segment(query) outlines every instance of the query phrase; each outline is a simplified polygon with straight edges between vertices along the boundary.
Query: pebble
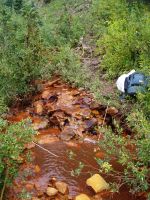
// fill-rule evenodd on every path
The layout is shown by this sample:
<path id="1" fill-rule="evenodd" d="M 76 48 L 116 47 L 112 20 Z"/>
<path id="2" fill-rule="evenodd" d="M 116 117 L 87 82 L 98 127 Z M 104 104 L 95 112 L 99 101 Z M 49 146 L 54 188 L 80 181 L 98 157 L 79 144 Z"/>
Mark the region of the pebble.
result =
<path id="1" fill-rule="evenodd" d="M 52 187 L 48 187 L 46 193 L 47 195 L 51 197 L 51 196 L 55 196 L 58 192 L 58 190 Z"/>

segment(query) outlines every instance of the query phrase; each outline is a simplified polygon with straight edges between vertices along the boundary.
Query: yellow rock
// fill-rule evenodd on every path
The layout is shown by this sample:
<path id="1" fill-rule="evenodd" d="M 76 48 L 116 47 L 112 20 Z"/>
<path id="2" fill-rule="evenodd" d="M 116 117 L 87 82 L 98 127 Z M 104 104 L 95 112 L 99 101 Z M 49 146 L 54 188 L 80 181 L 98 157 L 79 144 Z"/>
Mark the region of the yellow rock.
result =
<path id="1" fill-rule="evenodd" d="M 90 199 L 87 195 L 83 194 L 81 194 L 77 196 L 76 195 L 75 200 L 90 200 Z"/>
<path id="2" fill-rule="evenodd" d="M 56 188 L 59 192 L 63 194 L 67 194 L 68 192 L 68 185 L 66 183 L 59 181 L 58 180 L 55 184 Z"/>
<path id="3" fill-rule="evenodd" d="M 48 196 L 51 196 L 49 197 L 54 196 L 58 193 L 58 190 L 52 187 L 48 187 L 47 190 L 47 192 L 46 192 Z"/>
<path id="4" fill-rule="evenodd" d="M 104 190 L 107 190 L 109 187 L 108 183 L 98 174 L 96 174 L 91 177 L 92 178 L 87 179 L 86 183 L 89 187 L 90 185 L 96 193 L 100 192 Z"/>

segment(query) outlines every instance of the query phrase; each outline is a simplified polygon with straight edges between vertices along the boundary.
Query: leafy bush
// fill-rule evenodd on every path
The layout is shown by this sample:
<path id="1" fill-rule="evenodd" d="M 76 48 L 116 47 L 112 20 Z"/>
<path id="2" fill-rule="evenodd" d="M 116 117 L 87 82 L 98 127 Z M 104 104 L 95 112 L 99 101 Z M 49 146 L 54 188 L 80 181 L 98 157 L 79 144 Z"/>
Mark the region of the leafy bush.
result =
<path id="1" fill-rule="evenodd" d="M 145 123 L 146 127 L 142 127 L 146 130 L 146 132 L 142 132 L 138 134 L 133 138 L 129 136 L 125 137 L 122 136 L 122 134 L 115 135 L 109 128 L 100 128 L 100 132 L 104 134 L 103 135 L 104 139 L 103 140 L 99 142 L 99 147 L 105 151 L 106 152 L 106 156 L 105 160 L 97 159 L 97 161 L 100 167 L 100 172 L 105 172 L 103 173 L 109 174 L 114 177 L 118 187 L 120 187 L 125 184 L 129 185 L 130 187 L 130 191 L 134 193 L 137 192 L 143 192 L 148 191 L 150 185 L 149 182 L 149 163 L 150 165 L 149 158 L 149 154 L 150 142 L 149 138 L 148 131 L 150 127 L 147 122 L 146 120 Z M 119 172 L 111 165 L 111 161 L 110 157 L 111 158 L 115 159 L 115 162 L 122 165 L 123 166 L 123 170 Z M 132 120 L 133 123 L 137 123 L 142 119 L 140 116 L 140 119 Z"/>
<path id="2" fill-rule="evenodd" d="M 14 177 L 17 173 L 18 166 L 22 161 L 21 157 L 20 157 L 23 152 L 26 143 L 31 142 L 33 138 L 34 132 L 31 127 L 30 122 L 30 120 L 28 120 L 13 124 L 10 125 L 6 120 L 0 119 L 0 189 L 4 187 L 11 182 Z M 2 198 L 4 190 L 2 189 L 1 194 L 1 200 Z"/>
<path id="3" fill-rule="evenodd" d="M 96 1 L 99 6 L 99 14 L 98 16 L 100 21 L 97 28 L 102 29 L 101 37 L 98 41 L 99 51 L 100 49 L 101 54 L 104 54 L 104 58 L 102 64 L 103 69 L 107 70 L 109 77 L 115 77 L 121 73 L 128 71 L 133 68 L 137 70 L 142 71 L 147 73 L 149 68 L 150 59 L 150 45 L 149 40 L 150 32 L 149 28 L 150 24 L 150 12 L 147 7 L 142 4 L 135 3 L 131 4 L 127 4 L 125 0 L 118 0 L 116 1 L 112 0 L 106 1 Z"/>
<path id="4" fill-rule="evenodd" d="M 149 120 L 150 120 L 150 88 L 149 88 L 147 93 L 144 94 L 140 93 L 139 93 L 137 97 L 138 101 L 136 105 L 137 109 L 141 108 L 141 110 L 142 110 L 144 114 L 146 119 Z"/>
<path id="5" fill-rule="evenodd" d="M 2 4 L 0 6 L 1 13 L 0 11 L 0 17 L 1 21 L 0 26 L 0 60 L 1 58 L 0 67 L 0 98 L 3 99 L 3 102 L 8 103 L 10 99 L 11 99 L 17 94 L 22 94 L 30 89 L 28 83 L 33 79 L 40 75 L 40 68 L 44 62 L 43 49 L 42 41 L 39 30 L 39 19 L 38 14 L 36 9 L 29 4 L 25 4 L 20 14 L 17 13 Z"/>
<path id="6" fill-rule="evenodd" d="M 74 1 L 70 0 L 71 1 L 64 1 L 66 0 L 59 1 L 57 0 L 52 2 L 47 6 L 41 9 L 41 18 L 43 26 L 42 27 L 43 39 L 44 37 L 45 43 L 49 46 L 57 46 L 59 47 L 64 45 L 69 44 L 73 46 L 77 43 L 79 39 L 84 33 L 84 25 L 82 21 L 83 17 L 73 12 L 75 12 L 74 8 L 78 5 L 80 1 L 76 1 L 77 5 L 74 5 Z"/>
<path id="7" fill-rule="evenodd" d="M 88 81 L 85 79 L 88 78 L 84 72 L 85 71 L 81 68 L 81 64 L 80 61 L 78 57 L 71 48 L 67 45 L 61 48 L 60 47 L 60 52 L 56 53 L 53 59 L 53 64 L 54 64 L 56 68 L 54 69 L 60 74 L 68 81 L 75 84 L 77 86 L 82 86 L 84 85 L 84 81 Z"/>

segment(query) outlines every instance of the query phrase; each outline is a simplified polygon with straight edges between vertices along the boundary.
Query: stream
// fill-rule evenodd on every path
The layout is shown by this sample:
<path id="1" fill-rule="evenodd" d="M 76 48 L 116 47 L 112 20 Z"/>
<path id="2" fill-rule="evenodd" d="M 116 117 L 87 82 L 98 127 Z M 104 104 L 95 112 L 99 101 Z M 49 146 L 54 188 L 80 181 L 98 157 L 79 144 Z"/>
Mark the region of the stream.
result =
<path id="1" fill-rule="evenodd" d="M 86 184 L 86 180 L 93 174 L 98 173 L 98 165 L 95 160 L 95 157 L 104 158 L 105 154 L 101 150 L 95 151 L 97 147 L 96 141 L 98 132 L 96 131 L 95 127 L 103 124 L 104 123 L 111 123 L 111 115 L 117 114 L 117 110 L 110 109 L 109 112 L 105 120 L 105 109 L 96 103 L 93 99 L 92 95 L 87 93 L 82 89 L 79 90 L 68 85 L 57 77 L 51 81 L 47 82 L 38 82 L 37 88 L 40 88 L 38 94 L 32 96 L 28 104 L 22 103 L 11 107 L 9 116 L 7 118 L 12 123 L 20 121 L 27 118 L 31 119 L 33 128 L 37 131 L 36 140 L 37 145 L 32 143 L 28 145 L 27 149 L 31 149 L 32 161 L 29 163 L 25 162 L 20 166 L 19 175 L 14 181 L 13 186 L 9 188 L 8 199 L 13 200 L 19 200 L 21 196 L 17 195 L 23 192 L 23 188 L 33 196 L 37 197 L 44 200 L 51 199 L 45 196 L 45 192 L 50 180 L 55 179 L 67 183 L 69 187 L 69 193 L 70 199 L 81 193 L 84 193 L 92 197 L 96 194 Z M 112 193 L 105 191 L 100 193 L 97 199 L 110 200 L 144 200 L 144 198 L 139 196 L 135 196 L 131 194 L 126 186 L 122 186 L 119 193 Z M 74 176 L 73 171 L 78 168 L 80 161 L 85 165 L 78 177 Z M 119 165 L 114 162 L 112 164 L 116 169 L 121 170 Z M 111 177 L 107 177 L 106 175 L 102 175 L 107 182 L 111 181 Z M 55 154 L 56 156 L 52 155 L 51 153 Z"/>

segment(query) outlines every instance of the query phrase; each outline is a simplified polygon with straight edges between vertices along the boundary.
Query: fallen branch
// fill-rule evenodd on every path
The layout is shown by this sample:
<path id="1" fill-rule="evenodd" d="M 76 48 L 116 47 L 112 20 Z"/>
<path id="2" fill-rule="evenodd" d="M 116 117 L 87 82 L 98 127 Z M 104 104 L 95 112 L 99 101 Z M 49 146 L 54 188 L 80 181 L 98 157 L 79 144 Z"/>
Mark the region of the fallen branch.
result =
<path id="1" fill-rule="evenodd" d="M 104 117 L 101 127 L 103 127 L 106 119 L 107 111 L 108 113 L 109 104 L 108 102 L 107 106 Z M 100 140 L 100 136 L 101 132 L 98 137 L 98 142 Z"/>
<path id="2" fill-rule="evenodd" d="M 54 81 L 50 81 L 47 83 L 48 87 L 49 87 L 58 82 L 59 80 L 60 82 L 60 78 L 55 79 Z"/>

